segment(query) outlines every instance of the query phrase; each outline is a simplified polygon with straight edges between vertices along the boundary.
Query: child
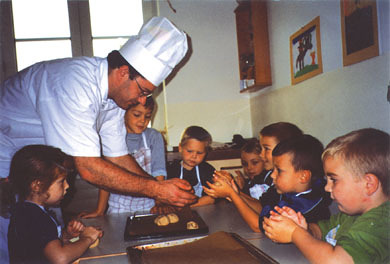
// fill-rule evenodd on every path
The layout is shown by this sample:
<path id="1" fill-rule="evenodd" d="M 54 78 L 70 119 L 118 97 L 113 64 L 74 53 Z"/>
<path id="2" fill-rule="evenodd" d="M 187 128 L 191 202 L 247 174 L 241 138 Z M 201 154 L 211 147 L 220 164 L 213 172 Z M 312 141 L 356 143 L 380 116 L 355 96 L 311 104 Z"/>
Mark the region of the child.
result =
<path id="1" fill-rule="evenodd" d="M 236 183 L 242 192 L 254 198 L 258 199 L 272 184 L 272 178 L 266 175 L 266 171 L 264 171 L 264 163 L 260 156 L 262 149 L 257 139 L 252 139 L 247 141 L 241 149 L 241 163 L 244 171 L 245 177 L 240 171 L 236 171 L 237 176 L 235 178 Z"/>
<path id="2" fill-rule="evenodd" d="M 329 218 L 330 213 L 328 206 L 330 202 L 323 188 L 325 184 L 323 177 L 321 158 L 321 154 L 323 150 L 322 144 L 315 138 L 309 135 L 304 135 L 299 137 L 282 141 L 273 149 L 273 162 L 274 168 L 271 175 L 274 185 L 268 189 L 266 193 L 261 196 L 260 201 L 248 200 L 244 199 L 222 178 L 217 175 L 216 180 L 221 186 L 214 184 L 209 184 L 211 189 L 206 189 L 206 193 L 215 197 L 227 197 L 233 201 L 244 219 L 254 232 L 260 232 L 262 225 L 263 218 L 269 215 L 271 210 L 277 205 L 281 206 L 288 205 L 308 216 L 312 222 L 320 219 Z"/>
<path id="3" fill-rule="evenodd" d="M 270 218 L 264 220 L 265 234 L 272 240 L 283 243 L 293 242 L 302 252 L 309 261 L 338 263 L 389 263 L 390 259 L 389 252 L 390 240 L 389 235 L 390 217 L 389 187 L 390 163 L 390 137 L 387 133 L 370 128 L 355 131 L 334 139 L 326 148 L 322 156 L 327 182 L 325 189 L 337 203 L 340 213 L 331 216 L 329 220 L 308 224 L 302 215 L 287 207 L 277 209 L 282 215 L 273 214 Z"/>
<path id="4" fill-rule="evenodd" d="M 264 171 L 261 176 L 264 180 L 266 184 L 273 179 L 270 176 L 273 170 L 272 156 L 272 152 L 278 143 L 284 140 L 291 138 L 295 138 L 304 134 L 296 125 L 286 122 L 277 122 L 266 126 L 260 131 L 259 136 L 259 141 L 261 146 L 261 150 L 260 157 L 263 161 L 264 165 Z M 248 195 L 243 192 L 240 193 L 243 199 L 248 200 L 252 200 L 251 202 L 257 204 L 257 201 L 262 194 L 268 189 L 266 185 L 254 185 L 250 191 L 251 195 Z M 226 174 L 227 173 L 220 172 L 219 175 L 229 179 L 232 177 Z"/>
<path id="5" fill-rule="evenodd" d="M 70 221 L 66 229 L 62 230 L 55 216 L 47 209 L 59 205 L 69 186 L 66 179 L 74 167 L 72 158 L 64 153 L 60 149 L 44 145 L 28 145 L 16 152 L 11 162 L 8 186 L 13 193 L 12 197 L 18 196 L 18 201 L 11 206 L 11 215 L 8 236 L 10 263 L 69 263 L 81 256 L 98 238 L 102 236 L 102 232 L 94 227 L 86 227 L 79 221 Z M 79 236 L 79 240 L 71 243 L 69 239 Z"/>
<path id="6" fill-rule="evenodd" d="M 264 161 L 264 166 L 266 170 L 273 170 L 272 156 L 272 152 L 278 143 L 284 140 L 301 136 L 303 133 L 297 126 L 291 123 L 285 122 L 276 122 L 278 123 L 273 123 L 264 127 L 260 132 L 260 136 L 259 138 L 262 149 L 261 156 Z"/>
<path id="7" fill-rule="evenodd" d="M 197 203 L 190 206 L 193 207 L 214 203 L 214 198 L 204 194 L 202 187 L 207 181 L 211 182 L 215 168 L 205 161 L 204 160 L 212 142 L 212 137 L 204 128 L 197 126 L 189 126 L 183 133 L 179 146 L 179 150 L 182 160 L 179 162 L 175 162 L 167 166 L 168 178 L 178 178 L 186 180 L 191 184 L 195 193 L 199 198 Z"/>
<path id="8" fill-rule="evenodd" d="M 157 130 L 147 127 L 151 119 L 155 105 L 154 100 L 151 96 L 146 99 L 145 105 L 139 104 L 133 106 L 126 110 L 124 119 L 127 132 L 126 141 L 129 152 L 136 160 L 140 166 L 149 174 L 153 176 L 158 180 L 165 180 L 166 174 L 164 144 L 162 136 Z M 133 197 L 133 196 L 110 193 L 104 190 L 99 190 L 98 208 L 90 214 L 80 214 L 81 217 L 86 218 L 99 216 L 104 214 L 108 204 L 107 214 L 129 212 L 127 213 L 144 212 L 148 212 L 154 207 L 155 203 L 154 199 L 143 197 Z"/>

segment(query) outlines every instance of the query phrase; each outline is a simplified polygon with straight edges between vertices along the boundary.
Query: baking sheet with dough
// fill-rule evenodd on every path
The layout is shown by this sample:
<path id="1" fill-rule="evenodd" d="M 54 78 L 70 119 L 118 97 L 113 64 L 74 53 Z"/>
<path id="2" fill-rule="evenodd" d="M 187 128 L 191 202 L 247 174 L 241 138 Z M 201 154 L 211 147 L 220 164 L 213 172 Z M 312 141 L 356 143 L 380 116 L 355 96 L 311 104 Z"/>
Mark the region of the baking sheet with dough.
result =
<path id="1" fill-rule="evenodd" d="M 175 212 L 179 217 L 179 221 L 176 223 L 171 223 L 165 226 L 157 226 L 154 221 L 157 215 L 138 216 L 132 217 L 128 217 L 125 229 L 124 237 L 125 241 L 133 241 L 150 239 L 161 238 L 168 238 L 180 236 L 197 236 L 207 234 L 209 230 L 207 225 L 197 212 L 189 209 Z M 199 228 L 197 229 L 187 229 L 187 222 L 194 221 L 198 224 Z"/>

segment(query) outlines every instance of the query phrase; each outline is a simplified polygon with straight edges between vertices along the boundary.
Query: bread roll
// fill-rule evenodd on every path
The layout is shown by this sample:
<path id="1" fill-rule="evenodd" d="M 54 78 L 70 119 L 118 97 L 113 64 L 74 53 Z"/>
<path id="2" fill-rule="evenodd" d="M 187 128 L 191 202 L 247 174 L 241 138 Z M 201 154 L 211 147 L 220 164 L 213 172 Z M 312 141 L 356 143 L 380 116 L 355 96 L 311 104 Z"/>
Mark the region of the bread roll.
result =
<path id="1" fill-rule="evenodd" d="M 154 221 L 156 225 L 161 226 L 165 226 L 169 224 L 170 222 L 169 223 L 169 218 L 167 216 L 163 215 L 160 215 L 156 217 Z"/>
<path id="2" fill-rule="evenodd" d="M 89 248 L 94 248 L 98 246 L 99 242 L 99 238 L 97 238 L 94 243 L 89 246 Z"/>
<path id="3" fill-rule="evenodd" d="M 187 223 L 187 229 L 197 229 L 199 228 L 198 224 L 194 221 L 190 221 L 188 222 Z"/>
<path id="4" fill-rule="evenodd" d="M 177 223 L 179 220 L 178 214 L 177 216 L 175 213 L 171 213 L 167 215 L 168 219 L 169 219 L 169 223 L 174 224 L 172 223 Z"/>

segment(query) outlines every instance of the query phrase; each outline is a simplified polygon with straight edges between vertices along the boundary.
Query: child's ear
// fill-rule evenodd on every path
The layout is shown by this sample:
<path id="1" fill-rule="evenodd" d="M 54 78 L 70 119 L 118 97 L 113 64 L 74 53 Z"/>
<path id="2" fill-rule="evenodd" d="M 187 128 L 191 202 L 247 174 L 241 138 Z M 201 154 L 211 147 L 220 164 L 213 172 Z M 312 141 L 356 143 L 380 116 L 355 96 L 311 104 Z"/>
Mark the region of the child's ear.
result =
<path id="1" fill-rule="evenodd" d="M 368 195 L 372 195 L 373 194 L 377 191 L 380 186 L 380 182 L 376 175 L 369 173 L 368 173 L 364 175 L 365 185 L 366 194 Z"/>
<path id="2" fill-rule="evenodd" d="M 180 154 L 182 152 L 182 148 L 180 143 L 178 146 L 178 150 Z"/>
<path id="3" fill-rule="evenodd" d="M 38 180 L 36 180 L 32 182 L 30 186 L 31 186 L 32 193 L 39 193 L 41 189 L 41 182 Z"/>
<path id="4" fill-rule="evenodd" d="M 300 183 L 305 184 L 310 182 L 311 180 L 311 171 L 309 170 L 302 170 L 299 177 Z"/>

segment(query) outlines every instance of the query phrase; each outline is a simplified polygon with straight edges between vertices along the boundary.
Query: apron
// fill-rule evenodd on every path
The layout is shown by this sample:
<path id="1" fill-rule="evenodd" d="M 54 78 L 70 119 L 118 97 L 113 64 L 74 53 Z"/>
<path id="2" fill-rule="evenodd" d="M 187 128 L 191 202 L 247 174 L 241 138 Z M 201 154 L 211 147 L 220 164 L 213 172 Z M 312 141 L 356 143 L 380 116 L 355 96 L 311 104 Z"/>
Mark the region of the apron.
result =
<path id="1" fill-rule="evenodd" d="M 196 168 L 195 166 L 196 170 L 196 171 L 198 182 L 195 186 L 193 186 L 194 191 L 196 196 L 201 197 L 202 197 L 202 194 L 203 190 L 201 182 L 199 173 L 199 169 L 197 165 Z M 181 170 L 180 179 L 183 179 L 183 166 L 181 163 Z"/>
<path id="2" fill-rule="evenodd" d="M 262 195 L 264 193 L 268 190 L 270 186 L 266 184 L 256 184 L 250 188 L 249 189 L 250 195 L 252 198 L 259 199 Z M 272 170 L 270 170 L 266 175 L 264 178 L 264 182 L 265 182 L 267 178 L 272 172 Z"/>
<path id="3" fill-rule="evenodd" d="M 151 208 L 155 205 L 155 200 L 150 198 L 144 197 L 135 197 L 127 195 L 123 195 L 111 193 L 108 202 L 109 206 L 107 214 L 129 212 L 129 213 L 142 212 L 149 212 Z M 139 149 L 131 154 L 137 162 L 147 173 L 151 174 L 151 149 L 148 147 L 145 135 L 146 134 L 142 133 L 143 144 L 144 146 Z"/>

